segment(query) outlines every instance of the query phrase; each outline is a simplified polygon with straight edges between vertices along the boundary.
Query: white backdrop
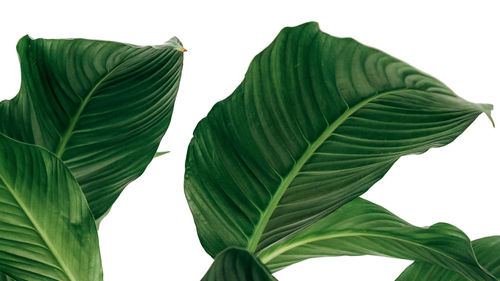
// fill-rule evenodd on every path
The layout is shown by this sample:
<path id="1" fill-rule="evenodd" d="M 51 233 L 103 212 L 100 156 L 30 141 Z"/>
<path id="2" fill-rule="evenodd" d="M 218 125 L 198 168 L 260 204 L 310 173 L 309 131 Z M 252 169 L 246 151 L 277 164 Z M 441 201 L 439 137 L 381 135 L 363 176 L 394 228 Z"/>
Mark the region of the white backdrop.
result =
<path id="1" fill-rule="evenodd" d="M 105 281 L 150 280 L 199 280 L 211 264 L 211 259 L 200 246 L 192 219 L 183 192 L 183 180 L 185 153 L 195 125 L 209 111 L 213 104 L 229 95 L 242 79 L 251 59 L 272 41 L 282 27 L 295 25 L 308 21 L 318 21 L 322 30 L 336 36 L 348 36 L 393 55 L 440 79 L 461 96 L 473 102 L 490 103 L 500 106 L 500 38 L 500 2 L 475 0 L 474 5 L 464 4 L 470 1 L 348 1 L 348 4 L 334 1 L 249 1 L 243 4 L 236 1 L 88 1 L 0 1 L 0 99 L 11 99 L 19 90 L 20 76 L 15 46 L 18 39 L 27 34 L 35 38 L 82 38 L 111 40 L 144 45 L 163 43 L 174 35 L 179 37 L 187 50 L 181 84 L 171 124 L 160 148 L 172 152 L 152 162 L 142 177 L 127 187 L 103 222 L 99 231 Z M 500 235 L 498 216 L 500 212 L 500 129 L 494 129 L 483 114 L 453 143 L 443 148 L 432 150 L 422 155 L 403 157 L 364 197 L 386 208 L 415 225 L 424 226 L 441 221 L 451 223 L 463 230 L 473 239 L 491 235 Z M 410 262 L 380 257 L 342 257 L 316 259 L 300 263 L 275 274 L 281 281 L 308 280 L 394 280 Z"/>

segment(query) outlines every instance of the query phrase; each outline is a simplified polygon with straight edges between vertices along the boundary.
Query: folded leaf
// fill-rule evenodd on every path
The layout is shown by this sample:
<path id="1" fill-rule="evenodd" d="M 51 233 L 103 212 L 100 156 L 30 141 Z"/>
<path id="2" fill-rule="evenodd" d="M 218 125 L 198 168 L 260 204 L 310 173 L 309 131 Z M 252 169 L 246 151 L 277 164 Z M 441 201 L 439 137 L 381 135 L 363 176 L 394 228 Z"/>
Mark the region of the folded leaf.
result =
<path id="1" fill-rule="evenodd" d="M 161 139 L 169 125 L 181 74 L 183 56 L 180 42 L 175 38 L 160 46 L 141 47 L 120 43 L 79 39 L 71 40 L 61 40 L 31 39 L 26 35 L 17 45 L 21 66 L 22 78 L 21 89 L 14 99 L 0 103 L 0 131 L 15 139 L 45 147 L 63 160 L 75 176 L 85 194 L 95 218 L 100 219 L 109 209 L 126 185 L 141 175 L 154 156 Z"/>
<path id="2" fill-rule="evenodd" d="M 267 268 L 256 258 L 250 253 L 243 249 L 229 248 L 218 255 L 210 268 L 201 281 L 276 281 Z"/>
<path id="3" fill-rule="evenodd" d="M 0 271 L 17 280 L 97 281 L 102 279 L 102 269 L 96 225 L 80 187 L 66 166 L 53 154 L 40 147 L 21 143 L 0 134 Z"/>
<path id="4" fill-rule="evenodd" d="M 242 247 L 257 253 L 307 227 L 363 193 L 382 177 L 399 157 L 409 154 L 421 153 L 431 148 L 448 144 L 464 131 L 482 112 L 490 113 L 492 106 L 470 103 L 457 96 L 441 82 L 401 61 L 349 38 L 336 38 L 320 31 L 316 23 L 308 23 L 294 28 L 285 28 L 267 48 L 253 59 L 243 81 L 231 96 L 215 105 L 207 116 L 199 123 L 189 146 L 186 163 L 185 192 L 196 224 L 199 237 L 206 251 L 213 256 L 229 246 Z"/>
<path id="5" fill-rule="evenodd" d="M 424 261 L 442 266 L 460 273 L 474 281 L 483 280 L 494 280 L 477 262 L 469 239 L 463 232 L 451 225 L 443 223 L 439 223 L 427 228 L 416 227 L 408 223 L 381 207 L 358 197 L 308 228 L 297 233 L 291 238 L 281 243 L 276 244 L 262 252 L 259 257 L 273 272 L 288 265 L 310 258 L 326 256 L 359 255 L 380 255 L 412 260 Z"/>
<path id="6" fill-rule="evenodd" d="M 437 265 L 423 262 L 416 262 L 411 265 L 398 277 L 397 281 L 435 281 L 439 280 L 454 281 L 467 281 L 464 277 L 454 272 Z M 500 236 L 493 236 L 479 239 L 472 242 L 472 246 L 480 264 L 500 281 Z"/>

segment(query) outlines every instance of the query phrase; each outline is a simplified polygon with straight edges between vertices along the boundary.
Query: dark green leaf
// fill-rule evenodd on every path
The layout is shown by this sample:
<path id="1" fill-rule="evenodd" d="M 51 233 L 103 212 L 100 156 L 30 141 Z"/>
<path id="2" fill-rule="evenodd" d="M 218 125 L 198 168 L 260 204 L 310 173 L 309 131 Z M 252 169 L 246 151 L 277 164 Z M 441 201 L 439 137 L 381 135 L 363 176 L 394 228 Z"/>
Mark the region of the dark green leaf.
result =
<path id="1" fill-rule="evenodd" d="M 0 134 L 0 271 L 16 279 L 23 280 L 97 281 L 102 279 L 102 269 L 96 225 L 84 196 L 77 182 L 64 163 L 53 154 L 40 147 L 21 143 Z"/>
<path id="2" fill-rule="evenodd" d="M 256 258 L 250 253 L 243 249 L 229 248 L 219 254 L 205 276 L 203 277 L 202 281 L 276 281 L 267 268 Z"/>
<path id="3" fill-rule="evenodd" d="M 328 216 L 296 234 L 291 238 L 262 251 L 259 257 L 272 271 L 277 270 L 286 266 L 309 258 L 325 256 L 360 255 L 377 255 L 423 261 L 442 266 L 468 277 L 471 281 L 488 280 L 494 280 L 477 262 L 469 239 L 462 231 L 449 224 L 439 223 L 427 228 L 414 227 L 383 208 L 361 198 L 357 198 L 346 204 Z"/>
<path id="4" fill-rule="evenodd" d="M 319 220 L 366 191 L 385 174 L 399 157 L 409 154 L 422 153 L 431 148 L 445 145 L 456 139 L 483 111 L 489 115 L 492 106 L 470 103 L 459 97 L 438 80 L 383 52 L 363 45 L 352 39 L 334 37 L 320 31 L 316 23 L 308 23 L 294 28 L 285 28 L 267 48 L 253 59 L 243 81 L 231 96 L 215 105 L 206 118 L 199 123 L 190 144 L 186 160 L 185 193 L 195 220 L 199 237 L 206 251 L 213 256 L 229 246 L 242 247 L 257 253 L 281 241 L 288 239 L 295 233 Z"/>
<path id="5" fill-rule="evenodd" d="M 142 47 L 119 43 L 79 39 L 71 40 L 33 40 L 26 36 L 19 41 L 17 48 L 21 64 L 22 80 L 20 92 L 15 98 L 0 104 L 0 131 L 15 139 L 45 147 L 62 159 L 76 177 L 85 194 L 95 218 L 99 220 L 109 209 L 126 185 L 141 175 L 155 154 L 160 141 L 169 124 L 180 79 L 183 57 L 180 42 L 175 38 L 160 46 Z"/>
<path id="6" fill-rule="evenodd" d="M 464 277 L 454 272 L 433 264 L 422 262 L 416 262 L 411 265 L 398 277 L 397 281 L 436 281 L 440 280 L 447 281 L 467 281 Z M 493 236 L 491 237 L 482 238 L 472 242 L 472 246 L 480 264 L 500 281 L 500 236 Z"/>

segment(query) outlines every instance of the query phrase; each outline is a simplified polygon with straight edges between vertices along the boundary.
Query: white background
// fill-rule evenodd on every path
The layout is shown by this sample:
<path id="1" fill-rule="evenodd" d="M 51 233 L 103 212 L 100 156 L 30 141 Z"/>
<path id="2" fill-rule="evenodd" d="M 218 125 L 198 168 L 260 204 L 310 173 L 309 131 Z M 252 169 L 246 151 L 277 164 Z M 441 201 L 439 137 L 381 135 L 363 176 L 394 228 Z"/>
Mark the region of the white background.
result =
<path id="1" fill-rule="evenodd" d="M 65 38 L 78 37 L 119 41 L 136 44 L 160 44 L 175 35 L 181 39 L 187 50 L 182 79 L 171 125 L 160 147 L 172 152 L 152 162 L 142 177 L 128 186 L 103 222 L 99 231 L 105 277 L 106 281 L 151 280 L 199 280 L 211 264 L 211 258 L 201 249 L 183 192 L 183 180 L 185 152 L 193 130 L 198 121 L 205 116 L 215 102 L 228 96 L 242 79 L 250 60 L 272 41 L 281 28 L 309 21 L 318 21 L 322 30 L 336 36 L 348 36 L 389 53 L 442 80 L 459 95 L 473 102 L 492 103 L 500 107 L 500 5 L 498 1 L 462 1 L 350 1 L 336 2 L 248 1 L 242 4 L 235 1 L 83 1 L 0 1 L 0 99 L 11 99 L 19 90 L 20 76 L 15 44 L 26 33 L 35 38 Z M 364 197 L 381 205 L 415 225 L 424 226 L 441 221 L 451 223 L 465 231 L 472 239 L 499 234 L 500 192 L 500 129 L 494 129 L 483 114 L 453 143 L 443 148 L 432 150 L 422 155 L 403 157 Z M 304 280 L 394 280 L 410 262 L 380 257 L 336 257 L 311 260 L 295 265 L 275 274 L 281 281 Z"/>

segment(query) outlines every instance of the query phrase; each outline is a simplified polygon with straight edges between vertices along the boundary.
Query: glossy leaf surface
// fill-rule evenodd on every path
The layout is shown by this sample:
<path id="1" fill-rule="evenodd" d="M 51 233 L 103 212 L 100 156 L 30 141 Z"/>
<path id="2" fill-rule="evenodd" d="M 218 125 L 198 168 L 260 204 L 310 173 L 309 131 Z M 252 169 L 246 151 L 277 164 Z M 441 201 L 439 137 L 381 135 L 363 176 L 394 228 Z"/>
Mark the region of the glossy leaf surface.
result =
<path id="1" fill-rule="evenodd" d="M 256 258 L 250 253 L 243 249 L 229 248 L 218 255 L 210 268 L 201 281 L 276 281 L 267 268 Z"/>
<path id="2" fill-rule="evenodd" d="M 63 162 L 50 152 L 34 145 L 23 144 L 0 134 L 0 271 L 18 280 L 102 281 L 102 269 L 96 225 L 81 189 L 73 176 Z"/>
<path id="3" fill-rule="evenodd" d="M 433 264 L 421 262 L 416 262 L 411 265 L 398 277 L 397 281 L 435 281 L 439 280 L 454 281 L 467 281 L 464 277 L 454 272 Z M 500 281 L 500 236 L 492 236 L 473 241 L 472 244 L 474 251 L 480 264 Z"/>
<path id="4" fill-rule="evenodd" d="M 438 80 L 383 52 L 363 45 L 352 39 L 334 37 L 320 31 L 316 23 L 308 23 L 294 28 L 285 28 L 267 48 L 253 59 L 243 81 L 230 97 L 216 104 L 195 130 L 189 148 L 186 161 L 185 192 L 196 224 L 199 237 L 206 251 L 213 256 L 229 246 L 243 247 L 258 253 L 314 223 L 363 193 L 382 177 L 399 157 L 409 154 L 421 153 L 431 148 L 446 145 L 459 136 L 483 111 L 489 115 L 492 106 L 470 103 L 459 97 Z"/>
<path id="5" fill-rule="evenodd" d="M 97 41 L 80 39 L 62 40 L 31 39 L 27 35 L 19 41 L 17 48 L 21 65 L 22 81 L 20 91 L 14 99 L 0 103 L 0 131 L 17 140 L 42 146 L 60 157 L 70 169 L 83 189 L 94 216 L 99 220 L 106 213 L 126 185 L 141 175 L 154 156 L 161 139 L 169 124 L 180 79 L 183 57 L 181 44 L 175 37 L 163 45 L 142 47 L 113 42 Z"/>
<path id="6" fill-rule="evenodd" d="M 434 264 L 446 267 L 463 275 L 474 281 L 495 279 L 482 269 L 477 262 L 469 239 L 462 231 L 451 225 L 443 223 L 439 223 L 426 228 L 422 228 L 411 225 L 383 208 L 361 198 L 353 200 L 308 228 L 296 234 L 291 238 L 275 245 L 263 251 L 259 257 L 271 270 L 277 270 L 288 265 L 313 257 L 351 255 L 349 256 L 366 255 L 378 255 L 413 260 L 425 261 Z"/>

